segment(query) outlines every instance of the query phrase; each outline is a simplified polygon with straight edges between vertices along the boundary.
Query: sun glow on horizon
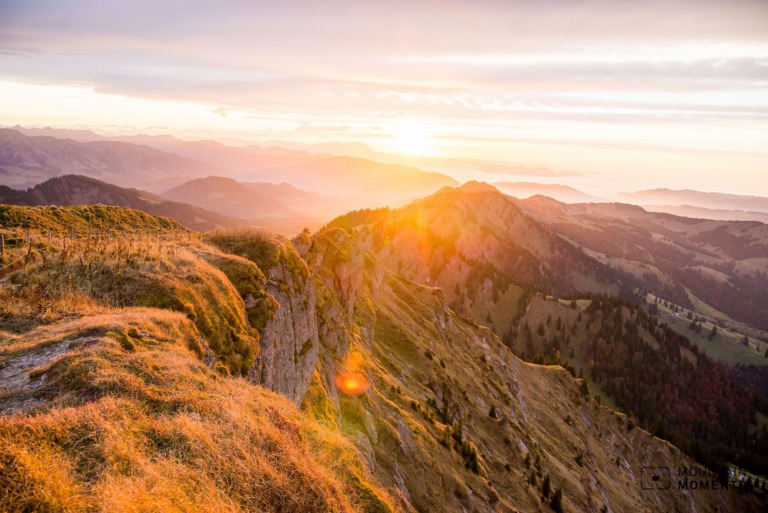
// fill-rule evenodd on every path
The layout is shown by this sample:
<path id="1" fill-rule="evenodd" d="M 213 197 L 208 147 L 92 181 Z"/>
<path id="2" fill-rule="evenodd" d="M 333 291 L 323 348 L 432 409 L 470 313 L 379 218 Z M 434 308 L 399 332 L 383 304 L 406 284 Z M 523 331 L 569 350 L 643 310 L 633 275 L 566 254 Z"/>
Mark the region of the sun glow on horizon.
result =
<path id="1" fill-rule="evenodd" d="M 435 131 L 434 127 L 427 123 L 416 120 L 406 120 L 396 124 L 391 130 L 393 137 L 389 140 L 387 150 L 396 153 L 403 153 L 414 156 L 435 156 L 439 154 L 438 143 L 434 137 Z"/>

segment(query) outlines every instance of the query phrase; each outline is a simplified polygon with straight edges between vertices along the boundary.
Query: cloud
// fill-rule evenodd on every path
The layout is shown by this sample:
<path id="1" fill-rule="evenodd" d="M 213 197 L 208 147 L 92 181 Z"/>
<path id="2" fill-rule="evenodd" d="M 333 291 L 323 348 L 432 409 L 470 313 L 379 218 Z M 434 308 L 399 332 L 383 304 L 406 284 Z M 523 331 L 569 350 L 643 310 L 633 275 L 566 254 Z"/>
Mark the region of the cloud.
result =
<path id="1" fill-rule="evenodd" d="M 17 81 L 88 84 L 103 92 L 190 101 L 211 102 L 247 109 L 262 107 L 296 109 L 358 109 L 363 100 L 383 109 L 399 109 L 411 94 L 413 110 L 431 104 L 471 105 L 466 95 L 563 91 L 728 89 L 765 86 L 768 81 L 768 38 L 763 20 L 768 18 L 768 2 L 740 1 L 627 2 L 572 1 L 440 2 L 228 2 L 176 1 L 168 2 L 34 1 L 0 3 L 0 16 L 5 20 L 0 29 L 0 77 Z"/>
<path id="2" fill-rule="evenodd" d="M 692 148 L 713 149 L 711 133 L 722 130 L 720 145 L 746 151 L 768 118 L 768 2 L 761 0 L 646 0 L 586 0 L 372 1 L 211 1 L 194 0 L 105 2 L 101 0 L 0 0 L 0 80 L 29 84 L 81 84 L 102 94 L 200 105 L 214 113 L 221 123 L 254 120 L 263 134 L 266 126 L 315 141 L 332 137 L 351 139 L 380 132 L 382 140 L 402 118 L 419 120 L 437 127 L 435 136 L 449 141 L 565 140 L 568 134 L 616 143 L 615 137 L 648 141 L 650 151 L 673 133 Z"/>
<path id="3" fill-rule="evenodd" d="M 347 132 L 351 130 L 351 127 L 343 125 L 321 125 L 310 123 L 302 123 L 298 125 L 297 130 L 302 132 L 315 133 L 324 133 L 322 132 L 330 133 Z"/>

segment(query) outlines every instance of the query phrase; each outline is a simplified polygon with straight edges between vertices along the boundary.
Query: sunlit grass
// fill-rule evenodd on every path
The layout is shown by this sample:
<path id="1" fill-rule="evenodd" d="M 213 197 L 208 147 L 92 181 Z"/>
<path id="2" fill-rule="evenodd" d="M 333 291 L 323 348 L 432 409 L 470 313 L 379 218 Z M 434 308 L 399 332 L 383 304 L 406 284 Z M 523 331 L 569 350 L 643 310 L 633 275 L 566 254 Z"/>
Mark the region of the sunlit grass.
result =
<path id="1" fill-rule="evenodd" d="M 353 446 L 344 437 L 301 414 L 290 401 L 236 376 L 249 369 L 258 350 L 258 333 L 249 323 L 242 297 L 262 294 L 265 276 L 253 262 L 221 251 L 174 227 L 152 231 L 146 226 L 119 233 L 114 229 L 71 234 L 36 210 L 21 210 L 1 232 L 14 235 L 6 256 L 23 255 L 23 260 L 0 273 L 0 370 L 18 367 L 24 375 L 0 391 L 0 511 L 280 511 L 313 512 L 391 511 L 391 499 L 373 483 Z M 235 238 L 218 240 L 222 246 Z M 215 369 L 208 358 L 213 351 Z"/>
<path id="2" fill-rule="evenodd" d="M 16 350 L 48 336 L 75 338 L 85 329 L 138 326 L 146 343 L 129 352 L 108 334 L 52 363 L 39 395 L 59 398 L 53 407 L 31 417 L 13 416 L 0 419 L 0 507 L 3 511 L 46 510 L 80 511 L 95 508 L 111 511 L 388 511 L 385 497 L 369 484 L 353 448 L 346 440 L 302 416 L 289 401 L 241 379 L 219 377 L 209 369 L 177 337 L 194 329 L 182 315 L 154 310 L 103 316 L 96 322 L 89 319 L 71 321 L 56 328 L 42 327 L 14 342 Z"/>

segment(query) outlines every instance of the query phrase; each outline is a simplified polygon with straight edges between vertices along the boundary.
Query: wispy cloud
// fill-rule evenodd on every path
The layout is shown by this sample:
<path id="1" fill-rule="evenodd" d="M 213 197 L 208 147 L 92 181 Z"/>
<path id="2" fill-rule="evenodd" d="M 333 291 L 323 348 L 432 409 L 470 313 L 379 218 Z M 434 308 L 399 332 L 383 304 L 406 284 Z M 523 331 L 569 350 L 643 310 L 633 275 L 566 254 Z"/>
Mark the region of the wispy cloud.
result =
<path id="1" fill-rule="evenodd" d="M 768 161 L 765 141 L 758 145 L 768 117 L 768 3 L 763 0 L 709 0 L 649 1 L 557 0 L 534 2 L 520 0 L 416 2 L 399 0 L 365 2 L 329 1 L 233 2 L 186 1 L 154 2 L 138 0 L 117 3 L 92 0 L 0 0 L 0 80 L 18 84 L 84 87 L 76 103 L 45 102 L 51 123 L 66 123 L 77 109 L 94 101 L 87 91 L 116 98 L 114 102 L 96 102 L 104 115 L 124 116 L 116 124 L 136 123 L 140 116 L 127 99 L 170 102 L 168 107 L 144 105 L 142 112 L 173 112 L 173 119 L 148 119 L 145 126 L 159 123 L 198 131 L 227 129 L 240 134 L 294 136 L 311 142 L 332 139 L 382 141 L 406 119 L 432 127 L 436 139 L 453 142 L 441 151 L 528 160 L 529 164 L 553 165 L 554 154 L 530 151 L 493 141 L 530 139 L 588 141 L 595 144 L 644 143 L 649 151 L 674 137 L 695 162 L 695 150 L 742 152 L 753 177 Z M 574 163 L 560 167 L 591 167 L 607 153 L 588 158 L 561 144 L 558 159 L 572 158 Z M 0 99 L 0 112 L 20 112 L 18 101 Z M 27 110 L 37 123 L 46 115 L 32 103 Z M 41 104 L 38 92 L 28 93 L 30 100 Z M 179 111 L 181 103 L 192 105 L 192 110 Z"/>

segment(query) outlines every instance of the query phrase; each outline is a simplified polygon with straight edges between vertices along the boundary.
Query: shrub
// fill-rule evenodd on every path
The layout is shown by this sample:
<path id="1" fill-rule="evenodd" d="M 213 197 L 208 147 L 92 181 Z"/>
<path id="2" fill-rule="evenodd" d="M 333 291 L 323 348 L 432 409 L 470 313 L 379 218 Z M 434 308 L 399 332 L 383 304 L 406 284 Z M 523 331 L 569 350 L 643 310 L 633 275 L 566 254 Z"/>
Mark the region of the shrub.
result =
<path id="1" fill-rule="evenodd" d="M 557 488 L 554 494 L 550 503 L 551 509 L 557 513 L 563 513 L 562 500 L 562 492 L 561 488 Z"/>
<path id="2" fill-rule="evenodd" d="M 550 477 L 547 473 L 542 482 L 542 486 L 541 489 L 542 495 L 544 498 L 548 498 L 550 494 L 551 490 L 551 486 Z"/>

